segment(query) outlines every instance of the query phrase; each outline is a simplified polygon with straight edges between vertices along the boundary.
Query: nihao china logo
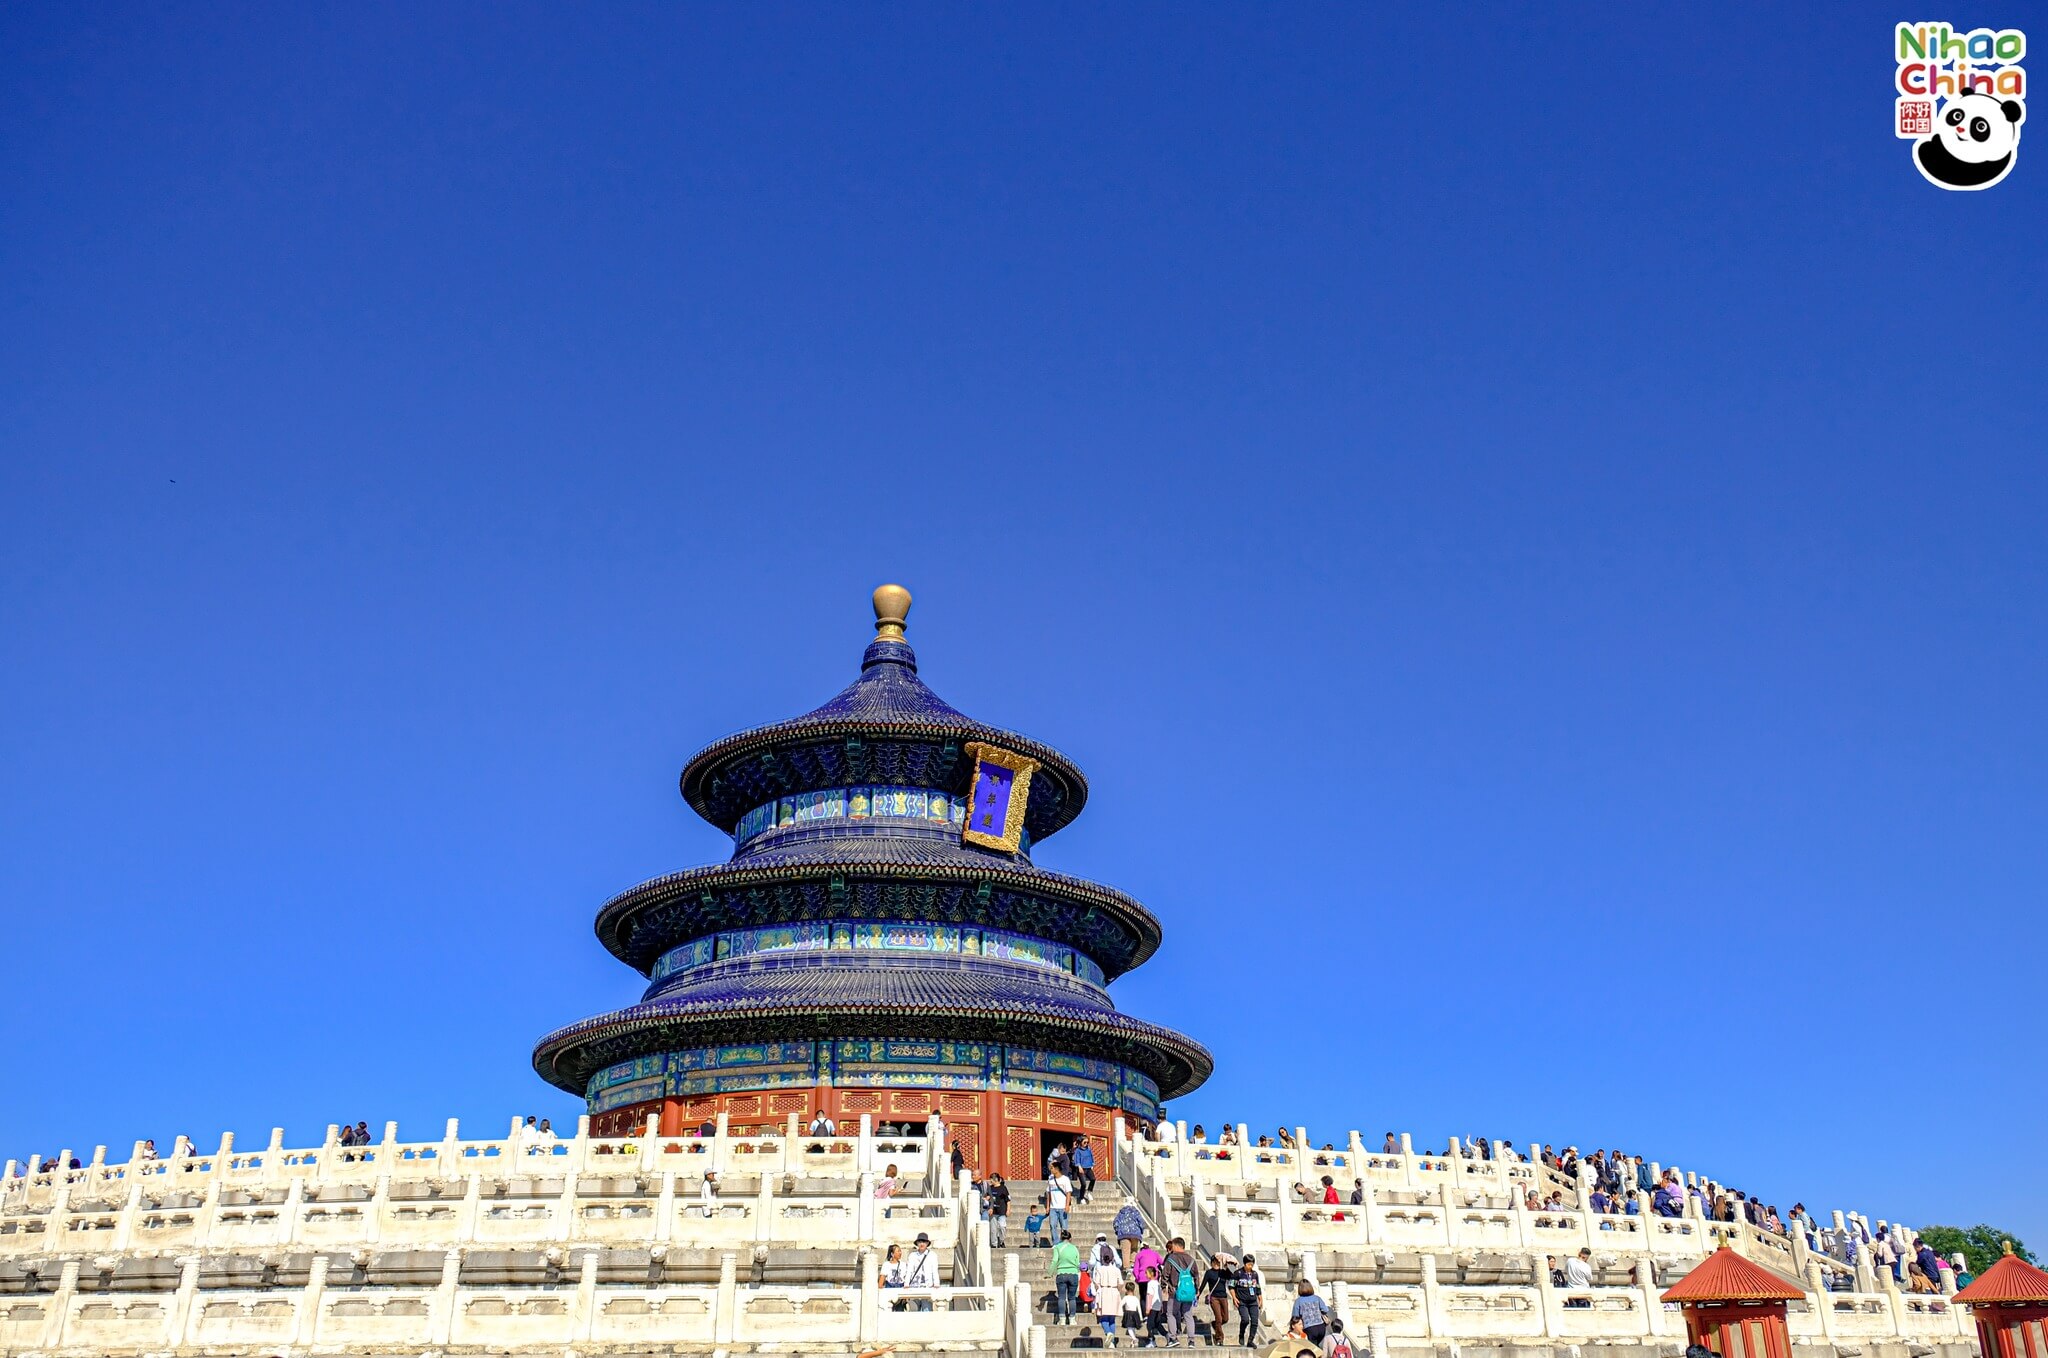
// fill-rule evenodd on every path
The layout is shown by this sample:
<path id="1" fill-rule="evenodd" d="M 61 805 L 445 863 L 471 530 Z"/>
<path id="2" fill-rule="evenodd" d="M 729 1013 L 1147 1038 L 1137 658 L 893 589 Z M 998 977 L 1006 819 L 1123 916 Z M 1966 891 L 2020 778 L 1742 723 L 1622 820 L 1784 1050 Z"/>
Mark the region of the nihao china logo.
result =
<path id="1" fill-rule="evenodd" d="M 2025 110 L 2025 35 L 2018 29 L 1958 31 L 1946 23 L 1899 23 L 1895 29 L 1896 136 L 1916 141 L 1912 158 L 1923 177 L 1939 188 L 1961 191 L 1981 190 L 1999 184 L 2015 167 Z"/>

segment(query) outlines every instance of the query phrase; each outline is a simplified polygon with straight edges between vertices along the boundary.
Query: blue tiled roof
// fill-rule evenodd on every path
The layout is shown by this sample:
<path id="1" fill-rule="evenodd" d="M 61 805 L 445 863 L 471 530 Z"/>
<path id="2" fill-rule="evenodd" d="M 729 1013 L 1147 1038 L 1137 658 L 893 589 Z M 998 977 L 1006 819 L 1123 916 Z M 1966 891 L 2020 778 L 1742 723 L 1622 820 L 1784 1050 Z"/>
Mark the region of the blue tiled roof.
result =
<path id="1" fill-rule="evenodd" d="M 990 853 L 961 844 L 953 835 L 931 836 L 898 832 L 813 839 L 659 877 L 620 894 L 600 908 L 595 927 L 599 938 L 613 954 L 644 972 L 662 950 L 717 928 L 804 918 L 851 917 L 874 911 L 859 898 L 887 892 L 889 883 L 913 883 L 929 888 L 931 910 L 956 910 L 955 917 L 1042 934 L 1083 948 L 1112 978 L 1146 961 L 1161 942 L 1160 923 L 1142 904 L 1110 887 L 1042 869 L 1020 858 Z M 762 887 L 775 882 L 808 882 L 815 901 L 793 899 L 806 891 L 793 887 L 790 901 L 778 902 Z M 733 917 L 743 902 L 748 904 L 744 920 Z"/>
<path id="2" fill-rule="evenodd" d="M 983 1036 L 1082 1052 L 1101 1052 L 1139 1068 L 1158 1081 L 1166 1098 L 1176 1097 L 1205 1081 L 1214 1064 L 1206 1048 L 1179 1033 L 1123 1015 L 1087 983 L 1048 975 L 1040 970 L 985 960 L 944 962 L 816 957 L 767 965 L 756 963 L 705 969 L 670 994 L 563 1028 L 537 1043 L 533 1063 L 545 1080 L 579 1095 L 592 1072 L 621 1059 L 694 1044 L 700 1031 L 727 1035 L 745 1023 L 794 1036 L 809 1035 L 796 1020 L 815 1019 L 832 1035 L 924 1036 L 921 1020 L 939 1020 L 946 1036 Z"/>
<path id="3" fill-rule="evenodd" d="M 1085 802 L 1088 784 L 1078 768 L 1060 752 L 1024 736 L 973 720 L 939 698 L 918 676 L 915 653 L 906 642 L 877 640 L 867 647 L 860 676 L 831 700 L 802 716 L 736 734 L 711 745 L 692 758 L 680 777 L 683 796 L 698 813 L 728 833 L 744 813 L 775 797 L 866 782 L 940 789 L 956 796 L 965 793 L 973 764 L 962 748 L 969 741 L 984 741 L 1035 759 L 1041 766 L 1032 783 L 1026 826 L 1039 841 L 1075 819 Z"/>

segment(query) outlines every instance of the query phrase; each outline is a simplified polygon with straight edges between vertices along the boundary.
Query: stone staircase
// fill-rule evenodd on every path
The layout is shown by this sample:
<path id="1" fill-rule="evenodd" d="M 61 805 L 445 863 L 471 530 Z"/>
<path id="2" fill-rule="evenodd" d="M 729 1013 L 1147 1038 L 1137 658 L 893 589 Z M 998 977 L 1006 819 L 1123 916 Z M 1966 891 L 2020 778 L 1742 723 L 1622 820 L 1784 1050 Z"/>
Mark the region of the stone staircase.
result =
<path id="1" fill-rule="evenodd" d="M 1010 1241 L 1004 1252 L 1019 1255 L 1020 1277 L 1031 1289 L 1036 1320 L 1046 1326 L 1046 1358 L 1076 1358 L 1103 1353 L 1105 1347 L 1099 1327 L 1086 1308 L 1075 1324 L 1065 1327 L 1054 1322 L 1054 1289 L 1049 1272 L 1049 1248 L 1032 1249 L 1021 1226 L 1033 1200 L 1046 1192 L 1044 1182 L 1011 1181 L 1012 1199 Z M 1085 1260 L 1099 1233 L 1115 1244 L 1113 1220 L 1123 1201 L 1123 1192 L 1113 1180 L 1098 1183 L 1094 1197 L 1070 1210 L 1068 1230 Z M 1173 1225 L 1146 1218 L 1146 1242 L 1164 1253 Z M 1197 1305 L 1197 1348 L 1213 1345 L 1206 1301 Z M 1121 1348 L 1130 1350 L 1136 1341 L 1120 1332 Z M 1223 1337 L 1234 1347 L 1235 1328 Z M 1049 1228 L 1040 1236 L 1050 1242 Z"/>

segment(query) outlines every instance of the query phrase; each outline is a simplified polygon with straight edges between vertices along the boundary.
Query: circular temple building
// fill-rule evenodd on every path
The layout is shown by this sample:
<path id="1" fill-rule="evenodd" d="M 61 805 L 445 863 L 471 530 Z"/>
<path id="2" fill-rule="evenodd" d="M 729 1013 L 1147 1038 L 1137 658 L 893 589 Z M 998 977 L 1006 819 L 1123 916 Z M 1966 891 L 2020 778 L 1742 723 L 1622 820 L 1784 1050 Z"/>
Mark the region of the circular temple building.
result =
<path id="1" fill-rule="evenodd" d="M 1105 986 L 1149 958 L 1162 940 L 1159 922 L 1138 902 L 1105 886 L 1038 868 L 1033 850 L 1081 813 L 1088 787 L 1079 769 L 1057 750 L 964 716 L 924 685 L 904 634 L 909 592 L 885 585 L 874 593 L 878 629 L 852 685 L 807 715 L 726 737 L 695 755 L 680 776 L 685 801 L 736 842 L 730 862 L 666 875 L 618 895 L 599 910 L 595 929 L 605 948 L 649 979 L 640 1003 L 552 1032 L 535 1046 L 534 1067 L 548 1082 L 586 1099 L 595 1132 L 613 1135 L 658 1114 L 664 1136 L 724 1113 L 736 1132 L 783 1126 L 789 1115 L 919 1122 L 938 1111 L 972 1166 L 1033 1179 L 1052 1145 L 1090 1137 L 1102 1157 L 1116 1111 L 1151 1121 L 1162 1102 L 1198 1088 L 1213 1067 L 1207 1050 L 1184 1036 L 1119 1013 Z"/>

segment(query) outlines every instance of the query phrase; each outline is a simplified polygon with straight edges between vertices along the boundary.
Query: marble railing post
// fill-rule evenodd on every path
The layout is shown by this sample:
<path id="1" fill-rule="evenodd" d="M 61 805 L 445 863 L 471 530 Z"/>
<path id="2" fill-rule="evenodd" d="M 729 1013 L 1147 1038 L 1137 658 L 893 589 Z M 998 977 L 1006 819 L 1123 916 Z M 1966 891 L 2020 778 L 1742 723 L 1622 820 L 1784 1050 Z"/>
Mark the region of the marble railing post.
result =
<path id="1" fill-rule="evenodd" d="M 56 1349 L 62 1345 L 63 1334 L 75 1294 L 81 1265 L 79 1260 L 67 1260 L 62 1266 L 57 1291 L 51 1296 L 48 1312 L 45 1319 L 41 1348 Z M 196 1260 L 193 1266 L 196 1283 Z M 176 1334 L 175 1329 L 166 1334 Z"/>
<path id="2" fill-rule="evenodd" d="M 579 1177 L 577 1171 L 572 1167 L 564 1171 L 562 1188 L 557 1200 L 557 1232 L 560 1239 L 573 1240 L 582 1233 L 583 1223 L 577 1209 L 576 1197 Z M 637 1168 L 636 1178 L 644 1178 L 648 1172 L 644 1165 Z"/>
<path id="3" fill-rule="evenodd" d="M 672 1171 L 663 1171 L 657 1209 L 657 1220 L 654 1237 L 658 1241 L 665 1242 L 672 1239 L 676 1215 L 676 1173 Z"/>
<path id="4" fill-rule="evenodd" d="M 1546 1337 L 1556 1337 L 1561 1331 L 1561 1307 L 1546 1260 L 1541 1254 L 1531 1260 L 1531 1270 L 1538 1297 L 1542 1323 L 1542 1334 Z"/>
<path id="5" fill-rule="evenodd" d="M 329 1257 L 324 1254 L 315 1254 L 311 1261 L 306 1285 L 298 1299 L 298 1309 L 295 1318 L 295 1337 L 298 1347 L 310 1348 L 316 1341 L 319 1321 L 329 1269 Z"/>
<path id="6" fill-rule="evenodd" d="M 124 1205 L 117 1220 L 112 1247 L 117 1253 L 132 1248 L 137 1222 L 140 1214 L 144 1183 L 141 1178 L 134 1178 L 129 1181 Z"/>
<path id="7" fill-rule="evenodd" d="M 441 1278 L 433 1300 L 430 1304 L 430 1343 L 444 1347 L 451 1342 L 459 1302 L 458 1291 L 462 1255 L 460 1249 L 452 1247 L 444 1253 Z"/>
<path id="8" fill-rule="evenodd" d="M 1814 1308 L 1823 1337 L 1830 1343 L 1835 1343 L 1836 1330 L 1833 1306 L 1827 1290 L 1821 1264 L 1809 1257 L 1804 1281 L 1810 1292 L 1808 1304 Z"/>
<path id="9" fill-rule="evenodd" d="M 200 1255 L 190 1255 L 180 1259 L 180 1279 L 168 1320 L 166 1331 L 167 1341 L 172 1348 L 182 1348 L 191 1342 L 191 1332 L 195 1327 L 196 1298 L 201 1264 Z"/>
<path id="10" fill-rule="evenodd" d="M 765 1242 L 772 1239 L 774 1175 L 765 1169 L 758 1175 L 759 1187 L 753 1211 L 754 1221 L 753 1239 L 757 1242 Z"/>
<path id="11" fill-rule="evenodd" d="M 864 1344 L 870 1343 L 876 1338 L 879 1327 L 880 1290 L 879 1283 L 879 1266 L 875 1250 L 871 1247 L 863 1247 L 858 1251 L 859 1287 L 857 1327 L 856 1338 Z"/>
<path id="12" fill-rule="evenodd" d="M 437 1153 L 442 1175 L 451 1176 L 463 1172 L 459 1146 L 459 1119 L 451 1118 L 446 1121 L 443 1140 Z"/>
<path id="13" fill-rule="evenodd" d="M 1367 1328 L 1369 1358 L 1390 1358 L 1387 1330 L 1383 1323 L 1372 1323 Z"/>
<path id="14" fill-rule="evenodd" d="M 481 1214 L 482 1172 L 471 1172 L 464 1177 L 464 1195 L 462 1205 L 459 1211 L 455 1239 L 464 1242 L 476 1241 Z"/>
<path id="15" fill-rule="evenodd" d="M 591 1249 L 583 1254 L 580 1263 L 576 1308 L 575 1334 L 580 1341 L 589 1342 L 594 1334 L 597 1318 L 596 1294 L 598 1282 L 599 1250 Z"/>
<path id="16" fill-rule="evenodd" d="M 731 1251 L 720 1255 L 720 1269 L 714 1320 L 714 1343 L 727 1346 L 733 1342 L 737 1313 L 737 1255 Z"/>
<path id="17" fill-rule="evenodd" d="M 1361 1135 L 1358 1130 L 1354 1129 L 1349 1132 L 1346 1147 L 1348 1162 L 1354 1177 L 1362 1178 L 1364 1174 L 1366 1154 Z"/>
<path id="18" fill-rule="evenodd" d="M 217 1173 L 208 1177 L 202 1192 L 202 1201 L 195 1215 L 194 1241 L 203 1245 L 212 1235 L 219 1213 L 223 1185 L 222 1176 Z"/>
<path id="19" fill-rule="evenodd" d="M 857 1173 L 871 1173 L 874 1168 L 874 1140 L 872 1115 L 863 1113 L 859 1116 L 857 1133 L 855 1167 Z"/>
<path id="20" fill-rule="evenodd" d="M 1436 1255 L 1426 1252 L 1420 1256 L 1421 1274 L 1421 1286 L 1424 1302 L 1424 1316 L 1430 1338 L 1449 1336 L 1448 1314 L 1439 1282 Z"/>
<path id="21" fill-rule="evenodd" d="M 876 1234 L 877 1208 L 874 1193 L 876 1175 L 870 1171 L 863 1171 L 857 1179 L 855 1208 L 856 1234 L 861 1240 L 873 1240 Z"/>
<path id="22" fill-rule="evenodd" d="M 1410 1133 L 1402 1132 L 1399 1137 L 1399 1145 L 1403 1163 L 1404 1183 L 1412 1188 L 1417 1181 L 1412 1137 Z"/>
<path id="23" fill-rule="evenodd" d="M 390 1206 L 390 1190 L 391 1178 L 388 1172 L 379 1172 L 374 1181 L 371 1199 L 363 1205 L 366 1242 L 374 1244 L 381 1242 L 383 1232 L 383 1218 Z"/>
<path id="24" fill-rule="evenodd" d="M 1646 1318 L 1647 1333 L 1653 1338 L 1662 1336 L 1667 1332 L 1666 1319 L 1655 1278 L 1655 1266 L 1652 1260 L 1645 1258 L 1637 1266 L 1637 1283 Z"/>
<path id="25" fill-rule="evenodd" d="M 1892 1322 L 1894 1334 L 1902 1335 L 1906 1334 L 1907 1314 L 1904 1296 L 1888 1269 L 1880 1274 L 1880 1280 Z"/>
<path id="26" fill-rule="evenodd" d="M 1320 1189 L 1320 1178 L 1317 1168 L 1313 1164 L 1314 1152 L 1310 1150 L 1305 1127 L 1296 1127 L 1295 1132 L 1295 1179 L 1306 1188 Z M 1320 1192 L 1313 1192 L 1310 1197 L 1320 1200 Z"/>
<path id="27" fill-rule="evenodd" d="M 60 1173 L 55 1177 L 46 1227 L 46 1238 L 54 1242 L 62 1241 L 65 1234 L 64 1218 L 67 1212 L 72 1185 L 67 1174 Z M 59 1162 L 60 1166 L 68 1164 L 68 1152 Z"/>
<path id="28" fill-rule="evenodd" d="M 263 1180 L 266 1185 L 273 1185 L 285 1176 L 286 1170 L 283 1151 L 284 1131 L 283 1127 L 273 1127 L 263 1159 Z"/>
<path id="29" fill-rule="evenodd" d="M 291 1244 L 298 1240 L 303 1224 L 305 1179 L 293 1178 L 286 1184 L 286 1199 L 279 1212 L 284 1223 L 284 1243 Z"/>

